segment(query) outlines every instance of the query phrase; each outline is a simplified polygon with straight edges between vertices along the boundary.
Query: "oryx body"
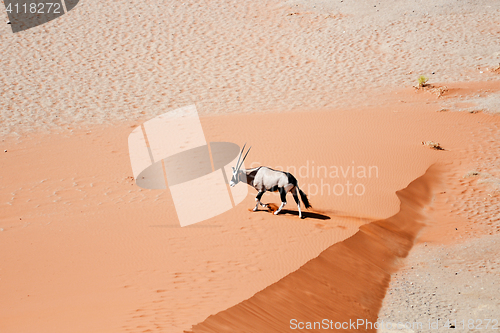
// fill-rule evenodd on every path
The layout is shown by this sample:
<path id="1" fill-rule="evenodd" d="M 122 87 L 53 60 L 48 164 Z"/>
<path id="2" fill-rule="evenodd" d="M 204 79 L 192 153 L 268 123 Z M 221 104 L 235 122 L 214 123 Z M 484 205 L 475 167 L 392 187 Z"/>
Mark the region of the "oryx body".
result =
<path id="1" fill-rule="evenodd" d="M 286 204 L 286 193 L 291 192 L 297 205 L 300 219 L 302 216 L 299 197 L 299 195 L 306 208 L 310 208 L 311 206 L 305 193 L 298 187 L 298 183 L 295 177 L 290 173 L 282 171 L 274 170 L 268 167 L 262 166 L 251 169 L 240 169 L 239 160 L 238 158 L 237 168 L 233 168 L 233 175 L 230 184 L 231 186 L 235 186 L 238 182 L 243 181 L 255 188 L 258 192 L 256 199 L 256 207 L 252 210 L 256 211 L 259 205 L 266 207 L 260 200 L 265 192 L 268 191 L 272 192 L 279 191 L 281 200 L 281 204 L 278 210 L 273 214 L 277 215 Z M 241 163 L 242 164 L 246 157 L 246 154 Z M 244 147 L 240 155 L 241 158 Z"/>

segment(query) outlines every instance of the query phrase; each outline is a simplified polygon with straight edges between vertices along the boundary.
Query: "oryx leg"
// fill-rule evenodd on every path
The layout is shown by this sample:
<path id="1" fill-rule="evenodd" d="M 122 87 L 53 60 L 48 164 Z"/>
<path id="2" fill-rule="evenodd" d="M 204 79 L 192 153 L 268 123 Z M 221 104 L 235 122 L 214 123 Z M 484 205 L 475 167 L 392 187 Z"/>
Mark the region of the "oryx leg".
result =
<path id="1" fill-rule="evenodd" d="M 295 188 L 291 191 L 294 199 L 297 204 L 299 214 L 299 218 L 302 218 L 300 203 L 298 195 L 298 192 L 297 187 L 293 187 Z"/>
<path id="2" fill-rule="evenodd" d="M 266 205 L 261 203 L 260 198 L 261 200 L 262 196 L 265 192 L 266 191 L 259 191 L 256 197 L 255 202 L 256 200 L 256 205 L 254 209 L 253 210 L 253 211 L 257 211 L 259 204 L 263 207 L 266 207 Z"/>
<path id="3" fill-rule="evenodd" d="M 280 187 L 279 189 L 281 201 L 281 204 L 278 210 L 273 213 L 276 215 L 282 210 L 282 209 L 286 204 L 286 195 L 293 185 L 291 185 L 289 184 L 284 187 Z"/>

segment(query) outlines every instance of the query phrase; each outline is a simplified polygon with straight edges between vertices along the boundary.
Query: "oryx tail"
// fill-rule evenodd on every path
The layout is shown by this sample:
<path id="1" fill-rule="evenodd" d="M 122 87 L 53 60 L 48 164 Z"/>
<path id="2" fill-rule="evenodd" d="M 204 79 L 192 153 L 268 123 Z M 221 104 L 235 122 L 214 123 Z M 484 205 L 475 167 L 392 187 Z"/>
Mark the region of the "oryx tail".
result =
<path id="1" fill-rule="evenodd" d="M 313 207 L 310 204 L 310 203 L 307 196 L 298 186 L 298 185 L 296 186 L 299 192 L 300 196 L 301 199 L 307 209 Z"/>

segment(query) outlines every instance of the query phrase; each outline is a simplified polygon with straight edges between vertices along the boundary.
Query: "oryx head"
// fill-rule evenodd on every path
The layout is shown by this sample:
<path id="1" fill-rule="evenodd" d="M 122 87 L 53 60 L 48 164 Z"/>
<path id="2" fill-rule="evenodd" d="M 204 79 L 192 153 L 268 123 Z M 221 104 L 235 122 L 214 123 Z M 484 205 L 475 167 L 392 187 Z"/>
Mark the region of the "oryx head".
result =
<path id="1" fill-rule="evenodd" d="M 243 164 L 243 163 L 247 156 L 249 151 L 250 151 L 251 147 L 249 148 L 240 163 L 241 158 L 246 145 L 246 142 L 239 155 L 236 167 L 232 167 L 232 177 L 230 182 L 230 186 L 233 187 L 239 182 L 240 182 L 242 177 L 240 177 L 240 174 L 243 173 L 240 169 Z"/>

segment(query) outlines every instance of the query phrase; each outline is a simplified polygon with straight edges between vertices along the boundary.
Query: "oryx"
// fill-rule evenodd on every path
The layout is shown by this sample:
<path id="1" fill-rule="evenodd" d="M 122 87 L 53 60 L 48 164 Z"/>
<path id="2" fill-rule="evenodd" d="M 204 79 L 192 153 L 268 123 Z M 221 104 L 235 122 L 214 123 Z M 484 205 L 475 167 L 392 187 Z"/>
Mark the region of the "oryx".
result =
<path id="1" fill-rule="evenodd" d="M 256 168 L 239 170 L 243 163 L 251 148 L 250 147 L 243 158 L 240 163 L 241 157 L 246 145 L 245 144 L 240 153 L 236 167 L 232 167 L 233 172 L 230 184 L 231 188 L 241 181 L 245 181 L 249 185 L 255 188 L 258 192 L 256 199 L 256 205 L 253 211 L 258 209 L 259 204 L 263 207 L 267 207 L 267 205 L 262 204 L 260 200 L 265 192 L 268 191 L 274 192 L 279 191 L 281 199 L 281 204 L 278 210 L 274 212 L 276 216 L 286 204 L 286 193 L 291 192 L 298 207 L 299 217 L 302 218 L 302 215 L 298 193 L 306 208 L 310 208 L 311 206 L 306 194 L 298 187 L 298 183 L 295 177 L 291 174 L 287 172 L 274 170 L 268 167 L 262 166 Z"/>

